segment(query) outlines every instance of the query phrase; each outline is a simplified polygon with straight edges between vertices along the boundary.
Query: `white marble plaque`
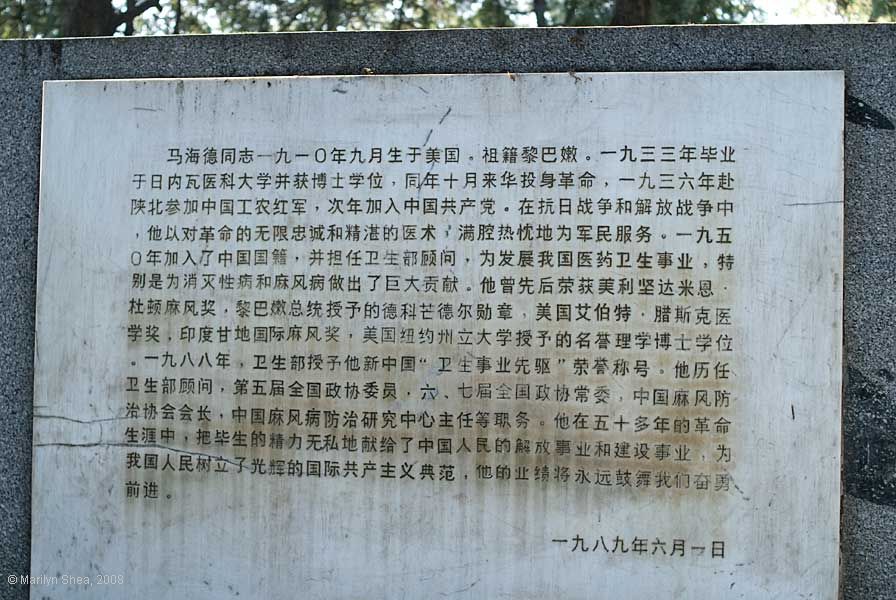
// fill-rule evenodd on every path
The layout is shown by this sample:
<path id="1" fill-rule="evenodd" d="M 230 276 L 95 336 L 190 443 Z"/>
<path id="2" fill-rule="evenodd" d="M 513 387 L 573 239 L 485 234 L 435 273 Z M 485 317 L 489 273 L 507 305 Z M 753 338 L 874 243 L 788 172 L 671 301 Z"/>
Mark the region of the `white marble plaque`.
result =
<path id="1" fill-rule="evenodd" d="M 676 598 L 837 598 L 839 534 L 844 85 L 842 72 L 615 73 L 576 73 L 46 82 L 44 90 L 35 361 L 32 598 Z"/>

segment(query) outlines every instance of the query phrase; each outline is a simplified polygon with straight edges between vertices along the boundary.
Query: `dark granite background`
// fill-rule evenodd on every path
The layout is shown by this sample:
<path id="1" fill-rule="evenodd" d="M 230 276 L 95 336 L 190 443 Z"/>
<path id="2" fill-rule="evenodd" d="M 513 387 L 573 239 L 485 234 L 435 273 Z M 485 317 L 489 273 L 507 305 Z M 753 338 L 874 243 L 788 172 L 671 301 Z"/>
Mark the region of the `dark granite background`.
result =
<path id="1" fill-rule="evenodd" d="M 5 576 L 29 572 L 31 441 L 37 219 L 42 81 L 59 79 L 252 76 L 316 74 L 726 70 L 845 70 L 847 87 L 845 295 L 843 433 L 842 597 L 848 600 L 891 600 L 896 598 L 896 128 L 896 25 L 744 26 L 421 31 L 415 32 L 323 33 L 0 41 L 0 577 L 0 598 L 28 598 L 27 588 L 7 586 Z"/>

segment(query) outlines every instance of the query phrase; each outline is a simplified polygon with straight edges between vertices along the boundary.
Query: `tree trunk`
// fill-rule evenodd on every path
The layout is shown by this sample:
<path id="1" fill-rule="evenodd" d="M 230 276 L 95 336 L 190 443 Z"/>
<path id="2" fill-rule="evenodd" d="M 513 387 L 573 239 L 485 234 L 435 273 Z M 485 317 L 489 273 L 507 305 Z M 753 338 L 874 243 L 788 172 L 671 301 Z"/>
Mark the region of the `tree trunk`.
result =
<path id="1" fill-rule="evenodd" d="M 338 25 L 339 9 L 339 0 L 324 0 L 324 6 L 326 26 L 326 31 L 335 31 Z"/>
<path id="2" fill-rule="evenodd" d="M 616 0 L 613 17 L 610 25 L 619 26 L 645 25 L 651 23 L 652 9 L 652 0 Z"/>
<path id="3" fill-rule="evenodd" d="M 533 0 L 533 12 L 535 13 L 537 26 L 540 27 L 547 27 L 546 12 L 546 0 Z"/>
<path id="4" fill-rule="evenodd" d="M 393 19 L 391 28 L 397 30 L 403 29 L 404 23 L 404 14 L 405 4 L 404 0 L 400 0 L 399 4 L 395 8 L 393 14 L 394 18 Z"/>
<path id="5" fill-rule="evenodd" d="M 577 0 L 566 0 L 565 5 L 565 12 L 563 25 L 567 26 L 571 26 L 575 24 L 574 20 L 576 16 L 576 12 L 578 7 L 578 3 Z"/>
<path id="6" fill-rule="evenodd" d="M 133 20 L 130 20 L 125 23 L 124 35 L 128 36 L 132 36 L 134 33 Z M 135 0 L 127 0 L 127 11 L 133 11 L 135 7 Z"/>
<path id="7" fill-rule="evenodd" d="M 61 33 L 63 37 L 112 36 L 121 24 L 129 24 L 132 31 L 132 20 L 151 8 L 159 9 L 161 0 L 145 0 L 128 2 L 126 12 L 116 12 L 111 0 L 60 0 L 62 14 Z"/>
<path id="8" fill-rule="evenodd" d="M 180 34 L 181 23 L 183 11 L 182 0 L 176 0 L 175 11 L 175 17 L 173 29 L 173 34 Z"/>
<path id="9" fill-rule="evenodd" d="M 63 12 L 62 19 L 62 36 L 69 37 L 104 36 L 112 35 L 118 25 L 116 21 L 117 13 L 109 0 L 63 0 L 62 5 Z"/>

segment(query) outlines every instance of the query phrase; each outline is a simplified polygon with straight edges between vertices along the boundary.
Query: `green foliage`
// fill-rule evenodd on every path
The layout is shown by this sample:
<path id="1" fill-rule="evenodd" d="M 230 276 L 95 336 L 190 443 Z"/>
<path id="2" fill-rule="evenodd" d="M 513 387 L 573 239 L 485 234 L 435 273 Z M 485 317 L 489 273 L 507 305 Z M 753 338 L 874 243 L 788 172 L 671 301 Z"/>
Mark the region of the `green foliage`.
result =
<path id="1" fill-rule="evenodd" d="M 681 23 L 696 24 L 730 24 L 742 22 L 745 18 L 758 13 L 752 2 L 740 0 L 667 0 L 655 3 L 653 23 L 658 24 L 677 24 Z"/>
<path id="2" fill-rule="evenodd" d="M 459 10 L 469 10 L 469 0 L 323 0 L 267 0 L 263 2 L 252 0 L 181 0 L 179 33 L 234 32 L 328 31 L 341 30 L 428 28 L 459 27 L 469 24 L 459 16 Z M 136 27 L 137 33 L 174 33 L 177 8 L 171 0 L 162 0 L 162 10 L 142 18 Z"/>
<path id="3" fill-rule="evenodd" d="M 622 3 L 633 0 L 159 0 L 158 7 L 151 7 L 132 20 L 133 32 L 139 34 L 385 29 L 468 27 L 508 27 L 537 21 L 549 26 L 582 26 L 610 24 Z M 143 0 L 93 0 L 8 0 L 0 9 L 0 37 L 48 37 L 61 35 L 68 11 L 77 10 L 79 1 L 115 10 L 119 16 Z M 749 16 L 760 16 L 751 0 L 653 0 L 648 2 L 650 15 L 647 24 L 702 23 L 737 23 Z M 846 3 L 865 1 L 893 5 L 896 0 L 839 0 Z M 126 28 L 122 24 L 116 31 L 123 34 Z"/>
<path id="4" fill-rule="evenodd" d="M 20 38 L 43 37 L 58 35 L 60 28 L 60 16 L 61 12 L 56 4 L 50 0 L 6 0 L 0 3 L 0 38 Z"/>
<path id="5" fill-rule="evenodd" d="M 383 28 L 392 29 L 427 29 L 459 27 L 469 26 L 469 22 L 463 15 L 468 14 L 472 11 L 470 0 L 402 0 L 394 3 L 388 3 L 392 11 L 391 20 L 383 22 Z"/>
<path id="6" fill-rule="evenodd" d="M 554 0 L 549 3 L 549 24 L 568 26 L 587 26 L 610 25 L 614 12 L 616 3 L 611 0 Z"/>
<path id="7" fill-rule="evenodd" d="M 758 18 L 761 14 L 751 0 L 655 0 L 651 5 L 651 16 L 647 24 L 713 24 L 738 23 L 750 16 Z M 549 0 L 549 24 L 568 26 L 593 26 L 610 25 L 618 3 L 613 0 Z"/>
<path id="8" fill-rule="evenodd" d="M 470 20 L 468 25 L 474 27 L 513 27 L 514 23 L 510 16 L 509 9 L 504 0 L 483 0 L 478 10 Z"/>
<path id="9" fill-rule="evenodd" d="M 837 4 L 838 12 L 851 21 L 866 21 L 870 22 L 887 21 L 892 22 L 896 21 L 896 0 L 837 0 Z"/>

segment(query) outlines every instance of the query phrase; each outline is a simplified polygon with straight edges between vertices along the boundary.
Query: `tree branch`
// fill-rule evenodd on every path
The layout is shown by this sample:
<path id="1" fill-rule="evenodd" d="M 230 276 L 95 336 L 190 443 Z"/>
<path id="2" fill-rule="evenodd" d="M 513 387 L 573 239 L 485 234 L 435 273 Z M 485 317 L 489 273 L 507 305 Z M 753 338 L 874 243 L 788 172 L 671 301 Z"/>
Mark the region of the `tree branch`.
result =
<path id="1" fill-rule="evenodd" d="M 127 10 L 126 12 L 118 14 L 113 22 L 116 28 L 122 24 L 130 22 L 151 8 L 155 8 L 161 11 L 161 5 L 160 0 L 145 0 L 137 4 Z"/>

